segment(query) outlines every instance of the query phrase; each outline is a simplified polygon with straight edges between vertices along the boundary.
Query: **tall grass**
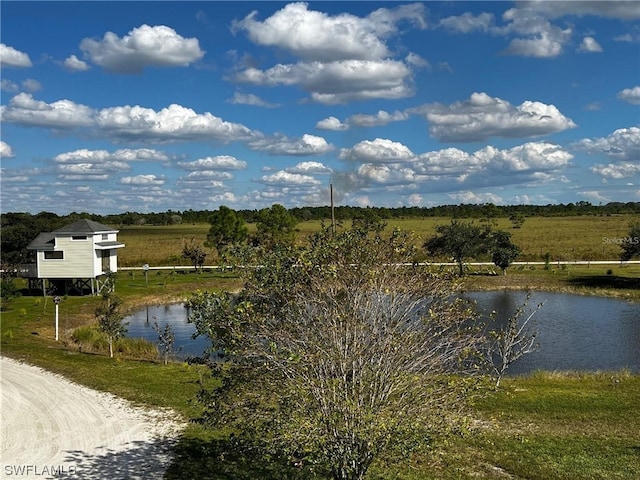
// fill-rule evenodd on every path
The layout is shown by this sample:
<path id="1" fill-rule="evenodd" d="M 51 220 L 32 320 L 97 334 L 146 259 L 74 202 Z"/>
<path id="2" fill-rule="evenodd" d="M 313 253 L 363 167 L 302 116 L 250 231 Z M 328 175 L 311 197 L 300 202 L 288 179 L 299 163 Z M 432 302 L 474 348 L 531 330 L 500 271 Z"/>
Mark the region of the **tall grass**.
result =
<path id="1" fill-rule="evenodd" d="M 69 349 L 76 349 L 81 352 L 90 353 L 108 354 L 108 339 L 107 335 L 96 327 L 90 325 L 76 328 L 72 333 L 70 337 L 71 341 L 69 345 Z M 157 360 L 159 355 L 157 345 L 147 340 L 140 338 L 121 337 L 114 342 L 114 354 L 117 356 L 140 360 Z"/>

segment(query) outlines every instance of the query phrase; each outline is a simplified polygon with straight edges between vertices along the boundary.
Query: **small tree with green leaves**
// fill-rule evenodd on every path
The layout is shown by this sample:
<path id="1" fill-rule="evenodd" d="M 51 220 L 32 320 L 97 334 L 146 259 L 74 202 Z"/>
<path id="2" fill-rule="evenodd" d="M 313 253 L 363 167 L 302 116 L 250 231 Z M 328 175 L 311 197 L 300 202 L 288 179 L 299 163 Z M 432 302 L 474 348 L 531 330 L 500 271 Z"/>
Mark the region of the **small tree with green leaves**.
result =
<path id="1" fill-rule="evenodd" d="M 219 254 L 222 255 L 226 248 L 232 245 L 244 242 L 248 236 L 248 230 L 241 216 L 227 206 L 221 206 L 218 210 L 213 212 L 210 219 L 211 226 L 206 239 L 205 245 L 211 248 L 216 248 Z"/>
<path id="2" fill-rule="evenodd" d="M 511 242 L 511 234 L 503 231 L 495 231 L 490 234 L 491 256 L 493 263 L 500 268 L 506 276 L 506 270 L 511 264 L 520 254 L 521 250 L 518 246 Z"/>
<path id="3" fill-rule="evenodd" d="M 100 304 L 96 309 L 95 314 L 97 320 L 101 331 L 107 335 L 109 348 L 109 355 L 113 359 L 113 345 L 115 341 L 125 335 L 127 331 L 126 325 L 122 321 L 124 317 L 120 312 L 119 308 L 122 304 L 121 299 L 114 294 L 115 278 L 115 273 L 109 272 L 102 288 L 102 300 Z"/>
<path id="4" fill-rule="evenodd" d="M 432 255 L 441 255 L 450 257 L 454 259 L 458 265 L 460 277 L 464 274 L 464 261 L 468 258 L 473 258 L 486 252 L 488 248 L 488 229 L 474 224 L 453 219 L 449 225 L 441 225 L 436 227 L 437 235 L 427 240 L 424 244 L 424 248 Z"/>
<path id="5" fill-rule="evenodd" d="M 263 209 L 258 212 L 258 219 L 256 223 L 257 231 L 253 238 L 253 243 L 258 246 L 268 249 L 278 246 L 289 246 L 295 244 L 297 219 L 287 211 L 282 205 L 274 204 L 272 207 Z"/>

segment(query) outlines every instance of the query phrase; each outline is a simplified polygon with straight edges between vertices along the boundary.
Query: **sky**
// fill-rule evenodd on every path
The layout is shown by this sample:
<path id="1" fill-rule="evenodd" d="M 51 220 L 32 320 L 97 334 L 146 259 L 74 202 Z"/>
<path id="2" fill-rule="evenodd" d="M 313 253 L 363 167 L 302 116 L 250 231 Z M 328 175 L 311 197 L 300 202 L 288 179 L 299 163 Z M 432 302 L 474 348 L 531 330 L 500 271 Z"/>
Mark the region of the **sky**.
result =
<path id="1" fill-rule="evenodd" d="M 112 213 L 214 210 L 224 205 L 234 209 L 261 209 L 276 204 L 292 207 L 330 205 L 329 185 L 333 185 L 335 205 L 391 207 L 471 203 L 520 204 L 640 202 L 640 1 L 409 2 L 355 1 L 324 2 L 166 1 L 31 2 L 3 0 L 0 5 L 1 98 L 0 102 L 1 212 Z"/>

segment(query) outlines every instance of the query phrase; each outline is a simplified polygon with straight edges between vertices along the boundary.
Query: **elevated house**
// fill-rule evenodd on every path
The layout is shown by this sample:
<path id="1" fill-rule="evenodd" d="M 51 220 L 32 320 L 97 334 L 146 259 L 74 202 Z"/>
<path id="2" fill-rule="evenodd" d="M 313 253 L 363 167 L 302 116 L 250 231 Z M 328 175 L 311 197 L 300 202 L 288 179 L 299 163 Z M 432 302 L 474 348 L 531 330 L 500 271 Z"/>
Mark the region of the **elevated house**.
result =
<path id="1" fill-rule="evenodd" d="M 93 294 L 99 293 L 104 285 L 105 275 L 109 272 L 117 272 L 117 250 L 125 245 L 117 240 L 118 230 L 91 220 L 84 219 L 49 233 L 40 233 L 26 248 L 36 251 L 36 264 L 22 270 L 19 275 L 29 278 L 30 288 L 45 290 L 53 286 L 56 294 L 66 294 L 72 291 L 83 293 L 88 290 Z"/>

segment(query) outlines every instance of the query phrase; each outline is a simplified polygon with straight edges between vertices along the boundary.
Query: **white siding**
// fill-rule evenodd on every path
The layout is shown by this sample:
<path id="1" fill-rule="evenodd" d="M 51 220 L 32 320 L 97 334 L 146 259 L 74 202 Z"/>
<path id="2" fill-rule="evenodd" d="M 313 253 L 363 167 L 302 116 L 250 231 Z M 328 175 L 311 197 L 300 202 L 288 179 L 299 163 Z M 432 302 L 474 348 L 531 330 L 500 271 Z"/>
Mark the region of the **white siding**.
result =
<path id="1" fill-rule="evenodd" d="M 112 248 L 111 253 L 109 260 L 110 264 L 110 269 L 113 273 L 117 272 L 117 250 Z"/>
<path id="2" fill-rule="evenodd" d="M 64 251 L 64 260 L 50 260 L 44 259 L 44 252 L 38 252 L 39 276 L 42 278 L 93 278 L 95 269 L 94 264 L 95 253 L 94 246 L 91 235 L 85 240 L 72 240 L 71 237 L 56 237 L 55 251 Z"/>

